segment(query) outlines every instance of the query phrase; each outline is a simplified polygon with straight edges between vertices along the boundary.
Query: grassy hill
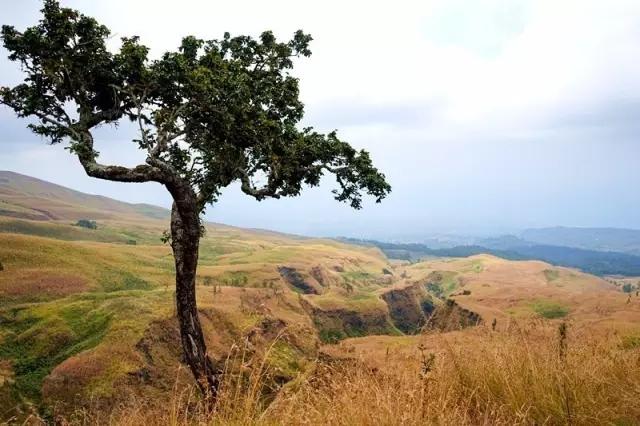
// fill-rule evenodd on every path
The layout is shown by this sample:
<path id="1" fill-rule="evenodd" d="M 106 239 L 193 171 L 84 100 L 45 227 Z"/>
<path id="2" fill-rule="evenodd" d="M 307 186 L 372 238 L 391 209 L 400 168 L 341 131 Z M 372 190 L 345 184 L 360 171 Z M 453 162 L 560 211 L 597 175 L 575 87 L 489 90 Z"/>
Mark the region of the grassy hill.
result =
<path id="1" fill-rule="evenodd" d="M 201 245 L 198 290 L 200 312 L 210 353 L 228 371 L 216 420 L 199 411 L 189 388 L 192 378 L 181 362 L 179 335 L 174 307 L 173 264 L 170 248 L 159 241 L 168 221 L 153 216 L 162 211 L 82 194 L 40 181 L 7 173 L 8 178 L 0 203 L 18 207 L 0 217 L 0 408 L 1 419 L 23 421 L 32 413 L 50 422 L 58 415 L 79 423 L 152 424 L 180 423 L 403 424 L 443 423 L 449 424 L 513 423 L 567 423 L 567 413 L 561 402 L 567 395 L 557 383 L 565 372 L 576 384 L 569 420 L 577 424 L 603 420 L 640 421 L 640 387 L 629 387 L 629 380 L 640 379 L 633 371 L 640 348 L 640 298 L 598 277 L 537 261 L 511 261 L 484 254 L 460 259 L 436 259 L 411 264 L 389 261 L 379 248 L 210 224 Z M 557 365 L 556 330 L 561 321 L 569 324 L 571 354 L 564 369 Z M 520 393 L 506 394 L 505 367 L 518 387 L 530 379 L 538 383 L 536 400 L 528 400 Z M 529 355 L 532 363 L 547 362 L 548 372 L 523 367 L 523 345 L 534 345 Z M 598 375 L 580 378 L 577 363 L 592 363 Z M 74 227 L 76 217 L 97 220 L 98 230 Z M 597 387 L 609 391 L 606 402 L 598 397 Z M 417 399 L 416 388 L 430 401 Z M 102 218 L 88 213 L 103 210 Z M 574 347 L 583 351 L 574 360 Z M 431 353 L 437 361 L 429 367 Z"/>
<path id="2" fill-rule="evenodd" d="M 3 361 L 1 404 L 5 410 L 14 405 L 67 406 L 98 399 L 114 404 L 130 392 L 148 392 L 162 394 L 173 385 L 180 358 L 173 303 L 173 261 L 170 248 L 159 241 L 168 221 L 144 216 L 148 210 L 100 197 L 89 196 L 19 175 L 3 174 L 12 178 L 5 185 L 2 201 L 31 212 L 46 211 L 46 218 L 18 217 L 12 213 L 0 218 L 0 261 L 3 267 L 0 273 L 0 357 Z M 305 357 L 314 357 L 318 337 L 299 297 L 328 298 L 345 293 L 344 305 L 360 299 L 365 277 L 374 276 L 390 265 L 378 249 L 353 247 L 330 240 L 310 239 L 257 230 L 247 230 L 209 223 L 201 248 L 198 284 L 204 325 L 209 331 L 209 346 L 216 359 L 225 359 L 231 347 L 250 333 L 255 336 L 283 333 L 288 341 L 279 345 L 282 354 L 274 354 L 272 362 L 277 373 L 287 380 L 303 366 Z M 307 295 L 280 271 L 285 267 L 317 292 Z M 80 217 L 98 219 L 98 230 L 74 227 L 71 221 Z M 174 331 L 160 345 L 152 330 L 167 327 Z M 340 287 L 347 284 L 358 291 L 348 295 Z M 102 216 L 93 215 L 94 207 L 104 212 Z M 190 380 L 188 374 L 182 373 L 186 382 Z M 155 358 L 164 360 L 159 366 Z"/>
<path id="3" fill-rule="evenodd" d="M 97 219 L 142 219 L 147 218 L 164 219 L 168 217 L 170 213 L 167 209 L 145 204 L 131 204 L 118 201 L 102 196 L 86 194 L 31 177 L 8 171 L 0 171 L 0 215 L 25 219 L 48 221 L 76 221 L 84 218 Z"/>

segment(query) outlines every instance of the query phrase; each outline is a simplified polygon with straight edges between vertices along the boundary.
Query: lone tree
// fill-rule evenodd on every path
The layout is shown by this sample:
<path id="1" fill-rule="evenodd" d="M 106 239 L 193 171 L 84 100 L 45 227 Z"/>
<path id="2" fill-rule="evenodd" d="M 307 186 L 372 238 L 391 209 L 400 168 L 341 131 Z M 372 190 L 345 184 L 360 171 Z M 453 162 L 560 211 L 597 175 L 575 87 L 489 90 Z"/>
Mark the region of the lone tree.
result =
<path id="1" fill-rule="evenodd" d="M 244 193 L 258 200 L 298 195 L 304 186 L 317 186 L 325 172 L 335 175 L 338 187 L 333 191 L 336 199 L 360 209 L 363 193 L 371 194 L 378 203 L 389 193 L 390 187 L 385 178 L 373 165 L 367 151 L 357 151 L 333 132 L 325 135 L 308 128 L 301 129 L 297 126 L 303 115 L 303 104 L 299 99 L 298 80 L 289 74 L 293 58 L 310 55 L 309 44 L 313 38 L 299 30 L 289 42 L 278 42 L 271 32 L 263 32 L 258 40 L 248 36 L 231 37 L 227 32 L 221 40 L 204 40 L 191 36 L 184 37 L 178 49 L 153 60 L 148 57 L 149 49 L 136 37 L 123 38 L 118 53 L 113 53 L 105 46 L 111 31 L 94 19 L 69 8 L 62 8 L 56 0 L 45 0 L 40 23 L 21 32 L 10 26 L 2 26 L 2 40 L 11 60 L 19 63 L 24 73 L 24 82 L 12 88 L 0 87 L 0 102 L 14 110 L 18 117 L 31 117 L 30 129 L 53 144 L 65 142 L 90 177 L 121 182 L 157 182 L 166 187 L 173 199 L 170 224 L 170 240 L 175 260 L 177 310 L 185 358 L 203 394 L 215 402 L 221 373 L 208 356 L 197 310 L 195 282 L 199 244 L 202 233 L 200 217 L 207 205 L 216 201 L 221 189 L 238 180 Z M 131 141 L 146 153 L 146 162 L 135 167 L 101 164 L 94 143 L 94 129 L 107 125 L 115 125 L 122 120 L 134 122 L 138 136 Z"/>

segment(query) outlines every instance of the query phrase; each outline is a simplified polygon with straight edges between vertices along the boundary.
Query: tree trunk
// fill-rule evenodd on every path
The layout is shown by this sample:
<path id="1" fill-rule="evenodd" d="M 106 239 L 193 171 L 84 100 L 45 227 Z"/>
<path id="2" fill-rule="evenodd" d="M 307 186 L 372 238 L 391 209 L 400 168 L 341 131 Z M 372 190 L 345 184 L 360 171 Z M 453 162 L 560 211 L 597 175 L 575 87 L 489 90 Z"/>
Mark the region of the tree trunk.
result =
<path id="1" fill-rule="evenodd" d="M 197 266 L 200 232 L 200 224 L 196 208 L 190 209 L 179 208 L 174 201 L 171 216 L 171 243 L 175 260 L 176 274 L 176 295 L 177 313 L 181 335 L 181 339 L 185 360 L 189 366 L 204 397 L 212 404 L 216 402 L 220 380 L 220 372 L 214 366 L 208 355 L 198 314 L 196 300 L 196 270 Z"/>

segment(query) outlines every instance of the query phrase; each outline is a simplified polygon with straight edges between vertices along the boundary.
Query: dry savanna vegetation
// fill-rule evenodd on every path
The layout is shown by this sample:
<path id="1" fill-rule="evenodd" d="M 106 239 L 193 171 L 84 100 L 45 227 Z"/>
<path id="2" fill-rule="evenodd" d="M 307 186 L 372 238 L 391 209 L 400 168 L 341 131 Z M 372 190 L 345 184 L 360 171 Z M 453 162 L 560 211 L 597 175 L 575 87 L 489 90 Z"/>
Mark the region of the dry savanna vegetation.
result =
<path id="1" fill-rule="evenodd" d="M 565 323 L 553 324 L 541 320 L 526 322 L 511 322 L 504 331 L 494 331 L 484 326 L 470 331 L 386 339 L 369 343 L 366 338 L 343 342 L 338 350 L 353 354 L 353 344 L 368 346 L 359 356 L 330 358 L 314 362 L 312 368 L 281 389 L 273 402 L 264 400 L 263 390 L 269 379 L 258 359 L 254 370 L 245 375 L 232 374 L 227 377 L 219 406 L 214 413 L 207 413 L 188 390 L 174 393 L 170 404 L 160 407 L 147 400 L 135 400 L 119 406 L 110 415 L 90 410 L 75 414 L 74 421 L 119 425 L 158 424 L 312 424 L 361 425 L 396 424 L 410 425 L 431 424 L 471 425 L 484 424 L 636 424 L 640 416 L 640 351 L 636 342 L 629 342 L 613 334 L 604 334 Z"/>
<path id="2" fill-rule="evenodd" d="M 173 289 L 173 266 L 170 249 L 159 241 L 166 223 L 147 207 L 115 204 L 104 200 L 90 201 L 42 182 L 5 175 L 0 186 L 9 213 L 0 219 L 0 417 L 5 422 L 132 425 L 145 424 L 456 424 L 638 424 L 640 414 L 640 297 L 605 279 L 536 261 L 510 261 L 486 255 L 457 259 L 436 259 L 410 264 L 391 261 L 375 248 L 209 224 L 201 245 L 198 284 L 199 312 L 211 355 L 226 371 L 216 410 L 206 409 L 182 360 Z M 81 202 L 86 206 L 101 201 L 101 216 L 68 207 Z M 76 226 L 79 219 L 96 220 L 96 230 Z M 33 218 L 36 211 L 56 218 Z"/>

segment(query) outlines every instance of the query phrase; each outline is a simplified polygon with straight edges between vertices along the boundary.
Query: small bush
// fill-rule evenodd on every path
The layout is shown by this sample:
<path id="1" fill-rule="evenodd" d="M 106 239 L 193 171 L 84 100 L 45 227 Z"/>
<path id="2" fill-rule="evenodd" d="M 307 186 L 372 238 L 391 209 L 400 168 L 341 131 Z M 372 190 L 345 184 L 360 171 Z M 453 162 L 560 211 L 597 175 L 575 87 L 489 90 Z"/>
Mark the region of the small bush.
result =
<path id="1" fill-rule="evenodd" d="M 622 287 L 622 291 L 625 293 L 632 293 L 634 289 L 634 286 L 630 283 L 625 283 Z"/>
<path id="2" fill-rule="evenodd" d="M 137 245 L 137 241 L 133 239 L 129 239 L 131 240 L 127 240 L 126 244 L 129 245 Z"/>
<path id="3" fill-rule="evenodd" d="M 85 219 L 79 219 L 75 225 L 76 226 L 81 227 L 89 229 L 98 229 L 96 221 Z"/>
<path id="4" fill-rule="evenodd" d="M 635 349 L 640 347 L 640 335 L 628 335 L 622 337 L 620 346 L 621 348 L 626 350 Z"/>
<path id="5" fill-rule="evenodd" d="M 568 308 L 556 302 L 544 300 L 536 301 L 532 306 L 533 310 L 539 315 L 547 319 L 553 319 L 562 318 L 566 316 L 569 312 Z"/>
<path id="6" fill-rule="evenodd" d="M 444 294 L 443 290 L 439 284 L 430 282 L 425 285 L 428 292 L 432 293 L 434 295 L 439 298 L 443 298 Z"/>

